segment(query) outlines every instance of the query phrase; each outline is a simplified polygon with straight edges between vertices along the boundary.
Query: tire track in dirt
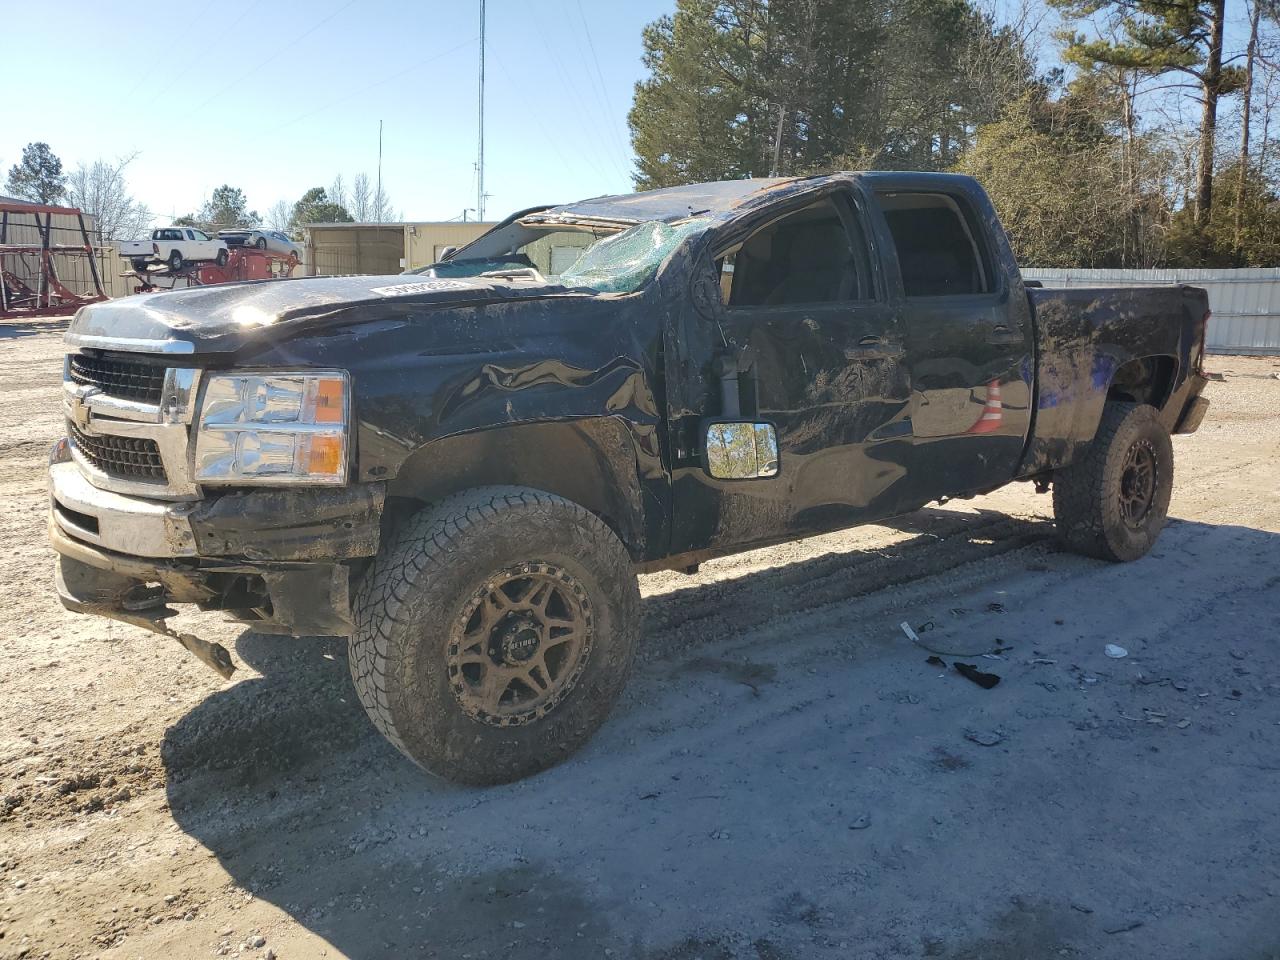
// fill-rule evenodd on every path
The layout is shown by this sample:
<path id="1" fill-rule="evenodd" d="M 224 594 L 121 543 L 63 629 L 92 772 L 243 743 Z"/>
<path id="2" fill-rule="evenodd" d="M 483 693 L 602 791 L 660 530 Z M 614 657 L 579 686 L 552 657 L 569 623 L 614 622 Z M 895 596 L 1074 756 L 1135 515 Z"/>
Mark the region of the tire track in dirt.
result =
<path id="1" fill-rule="evenodd" d="M 891 588 L 904 589 L 909 585 L 939 577 L 975 562 L 984 563 L 1051 539 L 1051 525 L 1003 518 L 975 526 L 968 536 L 955 535 L 939 540 L 923 536 L 894 545 L 897 555 L 875 553 L 845 554 L 797 564 L 798 569 L 783 568 L 781 573 L 750 573 L 739 580 L 717 583 L 713 593 L 699 587 L 645 600 L 646 633 L 640 649 L 645 663 L 666 659 L 692 643 L 703 646 L 782 620 L 830 606 L 847 603 Z M 650 619 L 655 606 L 659 616 Z"/>

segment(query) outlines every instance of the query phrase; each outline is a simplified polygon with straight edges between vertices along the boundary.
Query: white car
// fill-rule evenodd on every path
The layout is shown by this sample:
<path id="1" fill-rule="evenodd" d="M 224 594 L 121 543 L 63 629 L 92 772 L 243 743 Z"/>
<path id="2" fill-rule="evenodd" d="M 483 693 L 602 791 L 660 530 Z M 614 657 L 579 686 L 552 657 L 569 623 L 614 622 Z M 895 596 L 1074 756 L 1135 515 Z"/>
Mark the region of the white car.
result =
<path id="1" fill-rule="evenodd" d="M 214 260 L 221 266 L 226 264 L 229 254 L 227 245 L 223 240 L 214 238 L 197 228 L 181 226 L 173 226 L 168 228 L 157 228 L 152 233 L 150 241 L 134 241 L 124 242 L 119 245 L 120 256 L 131 260 L 135 270 L 144 270 L 153 261 L 165 262 L 171 270 L 179 270 L 187 263 Z"/>
<path id="2" fill-rule="evenodd" d="M 283 232 L 261 228 L 254 229 L 235 229 L 219 231 L 218 237 L 231 246 L 243 246 L 266 250 L 285 256 L 291 256 L 300 261 L 302 257 L 301 247 Z"/>

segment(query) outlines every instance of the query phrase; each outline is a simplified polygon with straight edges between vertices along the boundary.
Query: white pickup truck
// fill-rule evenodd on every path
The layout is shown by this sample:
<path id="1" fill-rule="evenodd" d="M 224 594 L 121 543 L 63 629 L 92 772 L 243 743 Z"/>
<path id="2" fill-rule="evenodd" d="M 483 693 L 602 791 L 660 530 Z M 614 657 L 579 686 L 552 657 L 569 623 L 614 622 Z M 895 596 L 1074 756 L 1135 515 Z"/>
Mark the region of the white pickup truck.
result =
<path id="1" fill-rule="evenodd" d="M 227 262 L 229 253 L 225 241 L 211 237 L 201 230 L 190 227 L 173 226 L 168 228 L 158 228 L 153 231 L 150 241 L 127 241 L 119 244 L 120 256 L 130 260 L 135 270 L 145 271 L 151 262 L 164 262 L 173 270 L 180 270 L 186 263 L 213 260 L 221 266 Z"/>

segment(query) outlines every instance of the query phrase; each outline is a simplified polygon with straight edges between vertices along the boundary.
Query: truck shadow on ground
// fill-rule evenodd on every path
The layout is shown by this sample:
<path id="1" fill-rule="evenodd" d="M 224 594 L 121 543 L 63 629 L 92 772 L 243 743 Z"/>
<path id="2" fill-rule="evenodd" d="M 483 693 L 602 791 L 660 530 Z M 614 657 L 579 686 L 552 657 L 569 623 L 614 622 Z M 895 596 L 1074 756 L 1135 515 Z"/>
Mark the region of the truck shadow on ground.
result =
<path id="1" fill-rule="evenodd" d="M 519 784 L 479 791 L 428 778 L 373 732 L 349 685 L 344 640 L 296 641 L 244 633 L 236 653 L 263 675 L 210 696 L 167 731 L 162 751 L 170 809 L 179 827 L 210 849 L 240 888 L 279 907 L 311 933 L 349 957 L 602 957 L 670 960 L 844 956 L 845 937 L 871 934 L 849 891 L 795 878 L 794 849 L 819 850 L 863 836 L 801 817 L 789 821 L 785 845 L 710 844 L 711 852 L 683 848 L 682 828 L 705 842 L 705 826 L 681 827 L 737 796 L 770 796 L 772 808 L 803 807 L 811 798 L 858 789 L 848 767 L 849 736 L 831 736 L 819 710 L 802 714 L 782 702 L 766 706 L 791 723 L 786 742 L 804 743 L 807 763 L 784 764 L 766 725 L 759 755 L 735 745 L 733 763 L 708 763 L 703 758 L 737 741 L 733 724 L 710 732 L 671 720 L 667 703 L 697 698 L 696 686 L 722 665 L 743 696 L 744 712 L 774 696 L 771 672 L 725 660 L 715 645 L 758 623 L 762 608 L 773 618 L 854 597 L 848 616 L 858 617 L 859 597 L 1052 539 L 1052 524 L 982 511 L 965 514 L 925 510 L 893 523 L 908 536 L 882 551 L 829 554 L 647 597 L 644 604 L 647 633 L 656 634 L 661 666 L 641 665 L 629 700 L 583 752 L 560 767 Z M 1100 949 L 1076 953 L 1089 932 L 1085 916 L 1064 898 L 1029 909 L 992 908 L 990 929 L 931 942 L 902 921 L 884 936 L 899 954 L 956 958 L 1110 954 Z M 1280 537 L 1260 531 L 1177 521 L 1165 536 L 1196 542 L 1198 554 L 1232 553 L 1241 570 L 1280 563 Z M 943 862 L 929 862 L 903 842 L 840 875 L 851 888 L 871 885 L 876 869 L 960 875 L 977 852 L 954 839 Z M 981 781 L 968 762 L 939 766 L 932 745 L 888 743 L 884 768 L 912 770 L 928 761 L 931 775 L 975 780 L 964 802 L 1002 804 L 1006 783 Z M 1052 547 L 1037 551 L 1016 569 L 1046 571 L 1045 559 L 1066 565 L 1069 575 L 1096 576 L 1107 566 L 1073 557 L 1055 561 Z M 1168 546 L 1141 563 L 1181 571 L 1187 562 Z M 854 682 L 874 665 L 856 650 L 838 669 Z M 898 703 L 874 703 L 891 730 Z M 932 821 L 954 814 L 943 797 Z M 742 903 L 750 906 L 751 924 L 741 922 Z M 777 883 L 745 880 L 777 873 Z M 674 793 L 696 791 L 673 807 Z M 1006 936 L 1008 923 L 1030 931 Z M 1002 876 L 984 881 L 1001 890 Z M 861 721 L 877 723 L 864 706 Z"/>
<path id="2" fill-rule="evenodd" d="M 33 318 L 26 320 L 0 321 L 0 341 L 51 333 L 59 333 L 66 329 L 69 323 L 67 318 L 48 319 Z"/>

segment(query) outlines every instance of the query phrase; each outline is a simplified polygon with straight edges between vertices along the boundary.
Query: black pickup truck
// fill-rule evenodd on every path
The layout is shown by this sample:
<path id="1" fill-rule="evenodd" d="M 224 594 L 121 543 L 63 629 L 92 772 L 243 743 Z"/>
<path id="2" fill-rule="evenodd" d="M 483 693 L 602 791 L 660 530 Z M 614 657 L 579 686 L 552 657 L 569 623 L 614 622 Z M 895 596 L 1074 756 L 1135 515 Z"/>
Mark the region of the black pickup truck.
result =
<path id="1" fill-rule="evenodd" d="M 948 175 L 866 173 L 693 185 L 522 211 L 429 269 L 392 277 L 329 277 L 244 283 L 132 297 L 82 308 L 69 328 L 64 379 L 67 436 L 52 448 L 50 535 L 58 555 L 57 590 L 67 608 L 124 620 L 173 637 L 225 676 L 234 668 L 225 648 L 169 627 L 176 603 L 223 611 L 261 633 L 350 636 L 350 672 L 375 726 L 420 766 L 461 782 L 494 783 L 529 775 L 570 755 L 603 721 L 625 681 L 640 627 L 637 572 L 694 568 L 704 559 L 905 513 L 938 499 L 987 492 L 1018 479 L 1052 490 L 1056 521 L 1068 547 L 1105 560 L 1135 560 L 1149 549 L 1165 522 L 1173 475 L 1171 433 L 1195 431 L 1204 415 L 1206 293 L 1189 287 L 1046 290 L 1024 283 L 989 199 L 974 180 Z"/>

